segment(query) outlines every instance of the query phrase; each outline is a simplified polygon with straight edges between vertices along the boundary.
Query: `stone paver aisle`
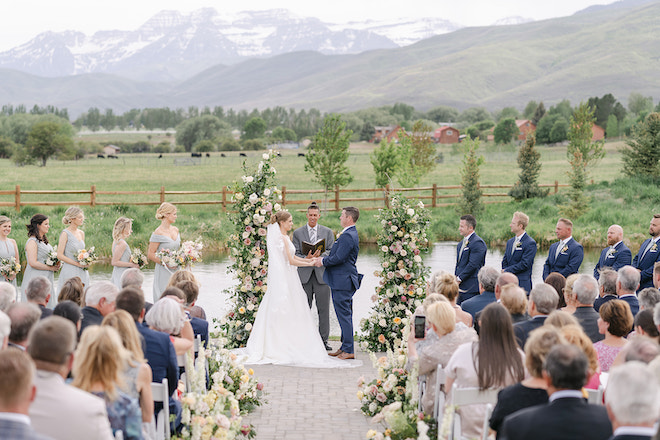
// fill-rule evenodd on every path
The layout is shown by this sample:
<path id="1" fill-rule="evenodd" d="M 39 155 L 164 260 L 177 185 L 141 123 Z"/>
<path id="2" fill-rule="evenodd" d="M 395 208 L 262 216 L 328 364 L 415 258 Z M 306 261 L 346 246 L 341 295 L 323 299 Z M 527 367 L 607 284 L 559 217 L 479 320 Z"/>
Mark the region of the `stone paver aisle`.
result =
<path id="1" fill-rule="evenodd" d="M 265 385 L 267 403 L 263 405 L 244 418 L 243 422 L 253 424 L 257 433 L 256 440 L 272 440 L 276 439 L 297 440 L 362 440 L 371 426 L 368 418 L 364 416 L 360 410 L 360 402 L 357 398 L 357 379 L 363 375 L 367 381 L 377 376 L 367 353 L 358 352 L 355 357 L 363 362 L 361 367 L 346 369 L 319 369 L 266 365 L 251 365 L 257 379 Z"/>

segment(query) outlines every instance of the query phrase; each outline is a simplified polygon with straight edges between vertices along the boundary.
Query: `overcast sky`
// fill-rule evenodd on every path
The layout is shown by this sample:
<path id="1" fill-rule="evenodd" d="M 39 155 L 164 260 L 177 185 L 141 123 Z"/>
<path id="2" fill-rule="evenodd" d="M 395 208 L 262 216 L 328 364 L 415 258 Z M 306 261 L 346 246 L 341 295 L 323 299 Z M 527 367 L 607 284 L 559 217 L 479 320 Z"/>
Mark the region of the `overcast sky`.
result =
<path id="1" fill-rule="evenodd" d="M 54 31 L 75 30 L 90 35 L 99 30 L 134 30 L 159 11 L 168 9 L 187 12 L 204 7 L 212 7 L 221 12 L 235 13 L 244 10 L 260 10 L 276 8 L 285 8 L 299 15 L 317 17 L 324 21 L 338 23 L 361 21 L 366 18 L 385 19 L 432 16 L 444 18 L 466 26 L 489 25 L 499 19 L 512 16 L 520 16 L 537 20 L 554 17 L 570 15 L 593 4 L 610 4 L 615 0 L 465 0 L 459 1 L 437 0 L 408 0 L 404 1 L 382 0 L 249 0 L 234 1 L 202 0 L 112 0 L 107 1 L 79 0 L 0 0 L 0 52 L 25 43 L 40 33 L 50 30 Z"/>

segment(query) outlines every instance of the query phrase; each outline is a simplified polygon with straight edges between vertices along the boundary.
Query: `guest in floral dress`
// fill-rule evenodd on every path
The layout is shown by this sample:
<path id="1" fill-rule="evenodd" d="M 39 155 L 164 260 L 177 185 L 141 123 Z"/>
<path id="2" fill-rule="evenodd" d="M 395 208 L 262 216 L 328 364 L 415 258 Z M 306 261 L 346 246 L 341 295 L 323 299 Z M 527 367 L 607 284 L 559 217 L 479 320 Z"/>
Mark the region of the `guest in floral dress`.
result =
<path id="1" fill-rule="evenodd" d="M 632 331 L 634 319 L 628 303 L 621 300 L 611 300 L 601 306 L 599 311 L 600 317 L 598 320 L 598 329 L 600 333 L 605 335 L 604 339 L 594 344 L 598 356 L 600 367 L 602 372 L 608 372 L 615 358 L 621 349 L 626 345 L 627 341 L 625 337 Z"/>

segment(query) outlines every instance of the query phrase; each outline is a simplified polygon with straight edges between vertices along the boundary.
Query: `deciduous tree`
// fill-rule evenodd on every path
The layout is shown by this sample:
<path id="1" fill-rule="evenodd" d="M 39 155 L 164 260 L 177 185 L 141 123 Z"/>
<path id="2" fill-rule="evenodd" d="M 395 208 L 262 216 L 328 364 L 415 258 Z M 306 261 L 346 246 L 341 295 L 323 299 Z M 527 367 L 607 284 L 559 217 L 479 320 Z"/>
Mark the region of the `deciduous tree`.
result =
<path id="1" fill-rule="evenodd" d="M 512 141 L 519 131 L 514 118 L 505 118 L 500 121 L 495 127 L 493 133 L 494 137 L 494 141 L 498 144 L 506 144 Z"/>
<path id="2" fill-rule="evenodd" d="M 431 135 L 431 127 L 422 121 L 416 121 L 412 128 L 411 134 L 401 133 L 399 137 L 398 151 L 399 159 L 399 165 L 396 171 L 397 179 L 403 187 L 412 187 L 418 184 L 421 178 L 435 167 L 435 147 Z"/>
<path id="3" fill-rule="evenodd" d="M 46 166 L 47 160 L 55 154 L 65 152 L 73 148 L 73 141 L 71 136 L 62 125 L 52 121 L 43 121 L 35 124 L 31 129 L 25 146 L 29 155 L 36 159 L 40 160 L 42 166 Z"/>
<path id="4" fill-rule="evenodd" d="M 346 165 L 349 154 L 350 139 L 352 135 L 352 130 L 346 130 L 345 123 L 341 120 L 341 116 L 337 114 L 331 114 L 324 119 L 322 128 L 316 134 L 306 157 L 305 171 L 313 174 L 313 180 L 320 184 L 326 192 L 336 186 L 344 186 L 350 183 L 353 179 L 349 169 Z"/>

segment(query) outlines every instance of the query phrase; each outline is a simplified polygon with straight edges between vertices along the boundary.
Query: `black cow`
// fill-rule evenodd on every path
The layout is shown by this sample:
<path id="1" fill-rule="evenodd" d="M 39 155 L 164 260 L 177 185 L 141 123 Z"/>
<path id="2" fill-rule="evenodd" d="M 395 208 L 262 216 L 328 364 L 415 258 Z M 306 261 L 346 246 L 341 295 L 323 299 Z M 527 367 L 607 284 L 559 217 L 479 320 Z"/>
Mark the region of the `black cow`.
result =
<path id="1" fill-rule="evenodd" d="M 205 156 L 208 158 L 210 158 L 210 153 L 206 153 Z"/>
<path id="2" fill-rule="evenodd" d="M 159 154 L 158 158 L 161 159 L 159 158 L 163 158 L 163 154 L 161 154 L 163 153 Z"/>
<path id="3" fill-rule="evenodd" d="M 297 156 L 300 157 L 305 157 L 305 154 L 303 153 L 298 153 Z"/>
<path id="4" fill-rule="evenodd" d="M 102 154 L 97 154 L 97 158 L 104 158 L 106 157 Z"/>
<path id="5" fill-rule="evenodd" d="M 239 153 L 239 156 L 242 157 L 246 157 L 248 156 L 244 153 Z"/>
<path id="6" fill-rule="evenodd" d="M 201 159 L 202 155 L 201 153 L 200 153 L 191 153 L 191 157 L 200 157 Z"/>
<path id="7" fill-rule="evenodd" d="M 107 157 L 110 158 L 114 159 L 118 159 L 118 156 L 109 154 Z"/>
<path id="8" fill-rule="evenodd" d="M 226 157 L 227 156 L 223 153 L 222 152 L 220 156 L 222 157 Z"/>

